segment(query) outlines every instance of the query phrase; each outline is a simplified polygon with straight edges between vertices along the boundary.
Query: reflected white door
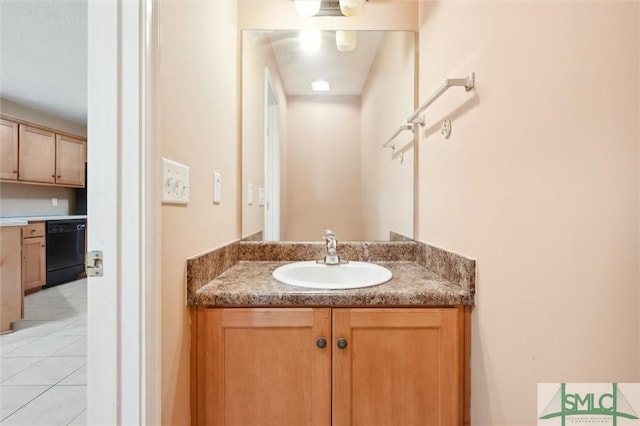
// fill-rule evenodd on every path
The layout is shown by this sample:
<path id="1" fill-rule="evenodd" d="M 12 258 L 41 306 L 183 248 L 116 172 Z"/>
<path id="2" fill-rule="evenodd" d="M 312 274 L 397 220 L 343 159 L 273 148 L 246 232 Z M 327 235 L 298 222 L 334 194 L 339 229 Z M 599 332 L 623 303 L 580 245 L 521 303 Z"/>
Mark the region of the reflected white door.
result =
<path id="1" fill-rule="evenodd" d="M 279 139 L 280 135 L 279 122 L 279 102 L 272 83 L 270 74 L 267 68 L 265 68 L 265 207 L 265 232 L 264 239 L 267 241 L 280 241 L 280 147 Z"/>

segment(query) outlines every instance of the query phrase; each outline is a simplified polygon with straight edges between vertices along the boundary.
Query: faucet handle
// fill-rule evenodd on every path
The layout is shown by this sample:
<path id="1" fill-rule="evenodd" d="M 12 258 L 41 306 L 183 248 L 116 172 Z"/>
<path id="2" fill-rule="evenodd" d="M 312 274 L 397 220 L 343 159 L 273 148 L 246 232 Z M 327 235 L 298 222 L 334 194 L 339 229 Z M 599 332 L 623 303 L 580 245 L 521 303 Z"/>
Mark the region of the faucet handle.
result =
<path id="1" fill-rule="evenodd" d="M 328 228 L 325 228 L 324 231 L 324 237 L 325 239 L 329 237 L 334 237 L 335 239 L 335 232 Z"/>

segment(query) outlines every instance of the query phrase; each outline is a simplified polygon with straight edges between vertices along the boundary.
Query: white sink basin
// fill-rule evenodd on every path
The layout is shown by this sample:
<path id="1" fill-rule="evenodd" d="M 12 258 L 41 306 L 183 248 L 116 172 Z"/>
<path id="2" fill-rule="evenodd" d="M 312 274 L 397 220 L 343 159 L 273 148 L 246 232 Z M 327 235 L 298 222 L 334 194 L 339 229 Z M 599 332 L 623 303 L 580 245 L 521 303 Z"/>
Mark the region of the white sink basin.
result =
<path id="1" fill-rule="evenodd" d="M 345 264 L 335 265 L 318 264 L 315 260 L 286 264 L 273 271 L 273 277 L 282 283 L 294 286 L 316 289 L 350 289 L 367 287 L 381 284 L 391 279 L 392 275 L 391 271 L 379 265 L 363 262 L 350 262 Z"/>

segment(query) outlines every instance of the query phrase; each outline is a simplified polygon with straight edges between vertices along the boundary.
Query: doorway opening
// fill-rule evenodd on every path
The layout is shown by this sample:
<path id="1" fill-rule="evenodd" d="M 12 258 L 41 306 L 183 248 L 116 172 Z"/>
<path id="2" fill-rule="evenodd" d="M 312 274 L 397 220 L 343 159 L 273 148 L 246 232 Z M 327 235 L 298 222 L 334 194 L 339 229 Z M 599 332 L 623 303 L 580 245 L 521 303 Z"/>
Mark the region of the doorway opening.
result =
<path id="1" fill-rule="evenodd" d="M 265 67 L 265 94 L 264 98 L 265 124 L 265 230 L 264 240 L 268 241 L 280 241 L 280 139 L 279 116 L 279 101 L 274 88 L 269 70 Z"/>

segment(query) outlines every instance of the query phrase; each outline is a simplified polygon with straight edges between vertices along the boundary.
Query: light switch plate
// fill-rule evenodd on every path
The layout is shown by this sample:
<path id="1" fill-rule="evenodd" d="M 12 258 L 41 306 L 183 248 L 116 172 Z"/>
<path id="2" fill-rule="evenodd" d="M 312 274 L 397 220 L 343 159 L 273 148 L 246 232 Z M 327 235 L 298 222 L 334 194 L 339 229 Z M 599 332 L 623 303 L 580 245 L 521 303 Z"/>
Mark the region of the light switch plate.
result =
<path id="1" fill-rule="evenodd" d="M 165 158 L 163 158 L 163 186 L 162 203 L 169 204 L 188 204 L 189 200 L 189 188 L 190 184 L 189 175 L 189 167 Z"/>
<path id="2" fill-rule="evenodd" d="M 248 183 L 248 190 L 247 199 L 248 205 L 252 205 L 253 203 L 253 187 L 252 183 Z"/>
<path id="3" fill-rule="evenodd" d="M 264 206 L 265 202 L 265 189 L 261 187 L 259 189 L 258 201 L 258 205 L 260 206 Z"/>
<path id="4" fill-rule="evenodd" d="M 218 172 L 214 172 L 213 183 L 213 202 L 218 205 L 221 201 L 221 188 L 222 184 L 221 179 L 221 174 Z"/>

